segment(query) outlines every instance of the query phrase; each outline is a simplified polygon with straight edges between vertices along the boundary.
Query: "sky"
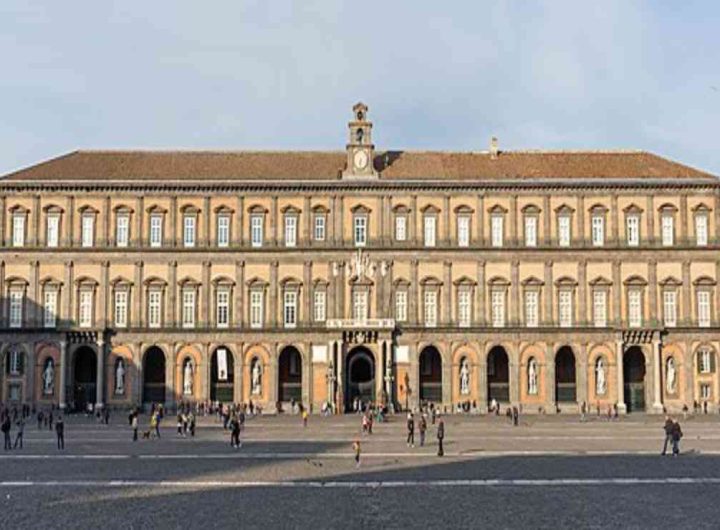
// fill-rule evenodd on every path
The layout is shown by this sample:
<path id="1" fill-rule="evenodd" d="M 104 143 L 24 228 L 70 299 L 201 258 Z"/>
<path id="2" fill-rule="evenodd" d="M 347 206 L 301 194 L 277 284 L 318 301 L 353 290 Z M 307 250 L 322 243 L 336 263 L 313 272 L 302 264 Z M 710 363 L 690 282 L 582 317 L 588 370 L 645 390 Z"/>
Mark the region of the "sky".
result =
<path id="1" fill-rule="evenodd" d="M 300 149 L 343 150 L 351 106 L 361 100 L 368 105 L 377 149 L 482 151 L 488 148 L 490 136 L 498 136 L 501 149 L 644 149 L 720 175 L 720 30 L 720 1 L 533 1 L 271 0 L 146 1 L 1 0 L 0 11 L 0 175 L 76 149 Z"/>

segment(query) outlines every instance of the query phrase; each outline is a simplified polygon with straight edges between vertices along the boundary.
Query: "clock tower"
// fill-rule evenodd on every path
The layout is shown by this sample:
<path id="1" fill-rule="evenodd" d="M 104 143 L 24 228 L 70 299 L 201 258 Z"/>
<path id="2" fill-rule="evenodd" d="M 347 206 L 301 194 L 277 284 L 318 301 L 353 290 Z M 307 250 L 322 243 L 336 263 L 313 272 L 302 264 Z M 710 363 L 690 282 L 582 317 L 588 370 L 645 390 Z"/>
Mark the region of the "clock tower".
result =
<path id="1" fill-rule="evenodd" d="M 362 103 L 357 103 L 353 108 L 353 120 L 348 123 L 349 137 L 349 141 L 347 145 L 347 158 L 346 167 L 342 175 L 344 179 L 377 179 L 379 175 L 375 169 L 373 164 L 374 156 L 374 148 L 371 137 L 372 123 L 367 120 L 367 113 L 368 107 Z"/>

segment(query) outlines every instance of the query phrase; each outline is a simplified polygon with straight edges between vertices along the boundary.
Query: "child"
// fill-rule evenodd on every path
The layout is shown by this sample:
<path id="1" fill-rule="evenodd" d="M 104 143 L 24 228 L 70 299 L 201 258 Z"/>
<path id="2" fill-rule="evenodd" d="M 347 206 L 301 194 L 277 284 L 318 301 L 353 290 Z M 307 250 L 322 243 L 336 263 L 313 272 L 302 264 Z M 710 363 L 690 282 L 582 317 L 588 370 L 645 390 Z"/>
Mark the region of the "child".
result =
<path id="1" fill-rule="evenodd" d="M 360 464 L 361 446 L 359 439 L 358 439 L 353 442 L 353 445 L 354 457 L 356 464 L 356 468 L 360 468 Z"/>
<path id="2" fill-rule="evenodd" d="M 307 409 L 303 409 L 302 414 L 303 427 L 307 427 L 308 419 L 308 413 Z"/>

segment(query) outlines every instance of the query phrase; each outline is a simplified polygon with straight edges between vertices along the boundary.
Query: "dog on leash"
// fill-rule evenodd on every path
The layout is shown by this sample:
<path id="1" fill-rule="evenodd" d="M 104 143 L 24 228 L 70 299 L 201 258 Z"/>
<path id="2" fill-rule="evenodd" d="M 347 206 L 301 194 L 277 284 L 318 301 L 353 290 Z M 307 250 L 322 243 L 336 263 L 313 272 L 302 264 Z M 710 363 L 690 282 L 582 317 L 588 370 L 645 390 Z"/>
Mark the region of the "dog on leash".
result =
<path id="1" fill-rule="evenodd" d="M 145 439 L 150 439 L 150 436 L 151 432 L 149 429 L 148 431 L 144 431 L 142 434 L 142 438 Z"/>

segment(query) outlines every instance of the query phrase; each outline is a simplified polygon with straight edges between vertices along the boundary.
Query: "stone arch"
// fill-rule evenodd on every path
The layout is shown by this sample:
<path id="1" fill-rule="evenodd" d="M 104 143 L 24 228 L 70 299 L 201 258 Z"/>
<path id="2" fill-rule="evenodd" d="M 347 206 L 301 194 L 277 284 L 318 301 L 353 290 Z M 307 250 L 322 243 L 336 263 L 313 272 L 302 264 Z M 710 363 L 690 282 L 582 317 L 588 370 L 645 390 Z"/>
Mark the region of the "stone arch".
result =
<path id="1" fill-rule="evenodd" d="M 108 360 L 106 367 L 106 394 L 108 397 L 108 402 L 127 402 L 135 399 L 135 383 L 138 376 L 138 372 L 133 349 L 130 345 L 121 344 L 113 347 L 109 353 Z M 125 369 L 124 377 L 123 392 L 119 394 L 117 385 L 118 365 L 121 360 Z"/>
<path id="2" fill-rule="evenodd" d="M 243 371 L 242 376 L 243 400 L 247 401 L 251 400 L 255 403 L 267 404 L 270 398 L 269 389 L 269 378 L 276 376 L 270 373 L 271 361 L 271 354 L 265 345 L 259 343 L 255 343 L 246 347 L 243 356 Z M 261 390 L 259 394 L 254 394 L 252 386 L 252 370 L 256 359 L 260 363 L 261 371 Z"/>
<path id="3" fill-rule="evenodd" d="M 533 343 L 525 345 L 520 352 L 520 389 L 521 401 L 539 405 L 545 402 L 546 396 L 546 387 L 545 380 L 547 372 L 546 362 L 545 347 L 539 344 Z M 530 393 L 530 361 L 535 359 L 536 367 L 537 391 L 534 395 Z"/>
<path id="4" fill-rule="evenodd" d="M 648 361 L 649 357 L 646 352 L 641 346 L 633 345 L 626 349 L 623 356 L 623 379 L 624 385 L 623 392 L 624 400 L 628 412 L 642 411 L 645 410 L 647 403 L 647 398 L 646 394 L 647 388 Z"/>
<path id="5" fill-rule="evenodd" d="M 577 355 L 571 345 L 565 344 L 555 350 L 554 358 L 555 368 L 555 400 L 557 404 L 563 403 L 568 404 L 573 403 L 577 403 Z"/>
<path id="6" fill-rule="evenodd" d="M 675 408 L 682 409 L 682 403 L 686 402 L 688 398 L 684 395 L 686 376 L 687 361 L 684 349 L 682 345 L 678 343 L 671 343 L 662 345 L 661 354 L 661 393 L 664 398 L 664 402 L 670 402 L 677 401 L 677 405 Z M 671 387 L 672 382 L 669 378 L 669 365 L 671 358 L 674 365 L 674 383 Z"/>
<path id="7" fill-rule="evenodd" d="M 479 356 L 476 348 L 469 343 L 465 342 L 457 345 L 452 352 L 451 359 L 451 378 L 452 402 L 455 403 L 469 401 L 477 407 L 485 406 L 479 403 L 478 387 L 479 375 Z M 467 361 L 469 375 L 468 394 L 462 394 L 462 378 L 463 362 Z"/>
<path id="8" fill-rule="evenodd" d="M 58 344 L 50 342 L 46 342 L 36 345 L 35 364 L 33 367 L 29 367 L 33 372 L 34 380 L 38 382 L 35 391 L 35 395 L 32 399 L 39 402 L 47 401 L 48 402 L 54 402 L 59 399 L 60 377 L 60 372 L 63 368 L 60 363 L 60 348 Z M 54 366 L 54 387 L 52 393 L 48 394 L 44 393 L 43 375 L 48 359 L 52 359 Z"/>
<path id="9" fill-rule="evenodd" d="M 282 403 L 290 402 L 293 400 L 297 403 L 302 403 L 302 381 L 304 373 L 303 367 L 304 359 L 300 349 L 294 345 L 290 344 L 278 348 L 277 378 L 278 392 L 278 401 Z"/>
<path id="10" fill-rule="evenodd" d="M 587 382 L 588 380 L 588 411 L 594 405 L 604 407 L 610 403 L 615 403 L 617 400 L 616 379 L 617 370 L 614 351 L 611 347 L 604 343 L 588 344 Z M 602 361 L 605 378 L 605 390 L 604 394 L 598 394 L 597 390 L 598 366 L 598 361 Z"/>
<path id="11" fill-rule="evenodd" d="M 443 399 L 442 393 L 443 379 L 443 358 L 439 347 L 434 344 L 428 344 L 419 349 L 418 355 L 419 399 L 423 402 L 428 402 L 441 403 Z"/>
<path id="12" fill-rule="evenodd" d="M 210 368 L 208 384 L 209 390 L 209 399 L 214 402 L 229 403 L 235 401 L 235 388 L 237 384 L 237 379 L 242 375 L 237 373 L 235 368 L 236 354 L 233 347 L 225 343 L 219 343 L 217 344 L 211 344 L 208 351 Z M 225 349 L 224 360 L 224 367 L 220 362 L 221 357 L 220 352 Z"/>
<path id="13" fill-rule="evenodd" d="M 510 399 L 509 391 L 511 358 L 511 351 L 506 348 L 501 342 L 488 347 L 487 352 L 487 398 L 489 403 L 494 399 L 499 403 L 508 403 Z"/>
<path id="14" fill-rule="evenodd" d="M 167 368 L 170 361 L 169 354 L 166 348 L 156 344 L 147 346 L 142 354 L 141 361 L 143 381 L 142 394 L 141 399 L 143 403 L 150 403 L 159 404 L 164 403 L 167 397 Z"/>
<path id="15" fill-rule="evenodd" d="M 202 400 L 201 376 L 204 366 L 202 354 L 197 345 L 191 344 L 183 344 L 177 351 L 175 355 L 175 393 L 177 401 L 198 400 Z M 184 378 L 185 366 L 188 361 L 192 364 L 192 392 L 189 394 L 185 394 L 184 387 Z"/>

